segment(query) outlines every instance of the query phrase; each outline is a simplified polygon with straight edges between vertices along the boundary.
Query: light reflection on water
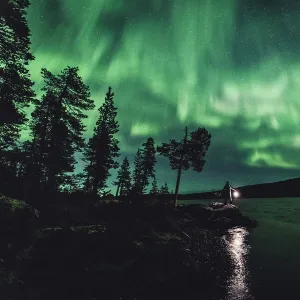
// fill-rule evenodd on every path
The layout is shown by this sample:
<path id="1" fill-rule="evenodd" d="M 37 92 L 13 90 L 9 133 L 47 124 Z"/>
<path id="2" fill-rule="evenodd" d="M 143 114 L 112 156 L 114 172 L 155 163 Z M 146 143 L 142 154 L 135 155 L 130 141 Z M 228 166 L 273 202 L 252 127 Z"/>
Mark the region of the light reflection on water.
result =
<path id="1" fill-rule="evenodd" d="M 231 261 L 232 269 L 232 273 L 227 283 L 227 295 L 226 300 L 249 300 L 254 298 L 251 295 L 250 290 L 248 285 L 250 280 L 249 279 L 249 273 L 247 267 L 247 255 L 250 247 L 246 244 L 245 239 L 248 234 L 247 230 L 243 228 L 235 228 L 228 230 L 228 234 L 223 237 L 225 241 L 227 246 L 227 250 Z"/>

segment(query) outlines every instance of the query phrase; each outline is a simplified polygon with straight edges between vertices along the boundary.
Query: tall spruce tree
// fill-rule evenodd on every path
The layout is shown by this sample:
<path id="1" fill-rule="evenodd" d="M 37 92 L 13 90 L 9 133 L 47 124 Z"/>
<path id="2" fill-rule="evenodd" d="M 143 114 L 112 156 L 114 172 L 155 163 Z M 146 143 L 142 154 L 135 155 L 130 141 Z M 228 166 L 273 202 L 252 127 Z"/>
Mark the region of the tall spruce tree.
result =
<path id="1" fill-rule="evenodd" d="M 11 149 L 7 149 L 3 151 L 0 157 L 0 190 L 7 195 L 13 196 L 17 196 L 16 192 L 20 191 L 20 187 L 18 177 L 22 155 L 19 145 L 15 144 Z"/>
<path id="2" fill-rule="evenodd" d="M 27 169 L 30 163 L 30 160 L 32 156 L 31 150 L 32 152 L 32 142 L 27 140 L 27 141 L 22 142 L 22 143 L 20 146 L 21 157 L 20 157 L 19 161 L 18 176 L 19 180 L 23 181 L 24 180 L 27 173 Z"/>
<path id="3" fill-rule="evenodd" d="M 138 195 L 142 194 L 143 190 L 142 188 L 143 172 L 143 165 L 142 154 L 142 150 L 139 148 L 136 153 L 134 161 L 134 165 L 135 167 L 133 173 L 133 181 L 132 192 L 137 195 Z"/>
<path id="4" fill-rule="evenodd" d="M 57 77 L 46 69 L 42 69 L 42 74 L 44 81 L 44 95 L 37 105 L 32 115 L 31 125 L 32 133 L 32 158 L 28 170 L 29 182 L 31 185 L 38 186 L 53 192 L 57 191 L 61 185 L 68 181 L 68 172 L 73 172 L 75 165 L 75 160 L 74 155 L 76 151 L 81 151 L 84 145 L 83 132 L 85 127 L 81 121 L 87 117 L 84 112 L 94 108 L 94 102 L 89 98 L 90 94 L 89 87 L 84 84 L 78 73 L 78 67 L 67 67 Z"/>
<path id="5" fill-rule="evenodd" d="M 26 116 L 24 110 L 34 99 L 35 94 L 32 89 L 33 83 L 30 79 L 29 72 L 27 68 L 28 63 L 35 58 L 30 52 L 30 32 L 26 18 L 26 10 L 29 5 L 29 1 L 25 0 L 2 0 L 0 7 L 0 151 L 13 145 L 19 136 L 21 126 L 26 120 Z"/>
<path id="6" fill-rule="evenodd" d="M 142 158 L 142 173 L 141 180 L 142 178 L 141 186 L 142 192 L 146 189 L 149 184 L 149 178 L 152 177 L 152 179 L 155 175 L 155 172 L 154 167 L 156 163 L 156 159 L 155 156 L 156 152 L 154 140 L 152 137 L 149 137 L 146 142 L 142 144 L 143 147 L 141 156 Z"/>
<path id="7" fill-rule="evenodd" d="M 56 113 L 55 108 L 56 95 L 48 92 L 43 95 L 41 100 L 36 105 L 34 110 L 31 115 L 32 118 L 30 122 L 32 141 L 28 143 L 27 147 L 30 154 L 31 155 L 30 159 L 25 176 L 26 179 L 25 184 L 28 193 L 33 186 L 37 190 L 42 190 L 46 188 L 47 182 L 47 164 L 48 166 L 47 160 L 49 156 L 51 135 L 53 130 L 53 123 L 54 117 Z M 51 74 L 53 76 L 53 80 L 56 80 L 55 76 Z"/>
<path id="8" fill-rule="evenodd" d="M 105 187 L 108 176 L 110 175 L 109 171 L 111 168 L 118 169 L 118 164 L 115 160 L 119 155 L 118 141 L 115 137 L 115 135 L 119 130 L 119 125 L 116 119 L 117 113 L 117 108 L 115 107 L 113 98 L 114 96 L 111 87 L 109 87 L 103 104 L 99 109 L 100 116 L 96 123 L 93 136 L 89 140 L 85 148 L 85 160 L 87 164 L 84 170 L 86 177 L 86 190 L 94 195 L 97 195 L 99 191 Z"/>
<path id="9" fill-rule="evenodd" d="M 160 194 L 165 195 L 170 194 L 169 191 L 169 189 L 166 181 L 164 186 L 161 186 L 160 193 Z"/>
<path id="10" fill-rule="evenodd" d="M 116 196 L 120 195 L 119 194 L 119 190 L 121 196 L 127 196 L 131 188 L 131 184 L 130 167 L 127 157 L 125 157 L 120 168 L 119 168 L 117 176 L 117 180 L 113 183 L 118 186 L 117 187 Z"/>
<path id="11" fill-rule="evenodd" d="M 205 164 L 205 157 L 211 142 L 211 136 L 205 128 L 199 128 L 195 131 L 189 134 L 186 126 L 185 131 L 185 135 L 182 141 L 178 142 L 173 139 L 168 143 L 163 143 L 161 146 L 157 147 L 157 150 L 160 154 L 169 158 L 170 165 L 173 170 L 178 170 L 175 193 L 175 206 L 177 205 L 177 201 L 180 181 L 182 170 L 188 170 L 191 166 L 196 172 L 201 172 Z"/>
<path id="12" fill-rule="evenodd" d="M 157 184 L 156 176 L 154 176 L 153 179 L 151 189 L 149 193 L 150 195 L 155 196 L 159 195 L 159 190 Z"/>

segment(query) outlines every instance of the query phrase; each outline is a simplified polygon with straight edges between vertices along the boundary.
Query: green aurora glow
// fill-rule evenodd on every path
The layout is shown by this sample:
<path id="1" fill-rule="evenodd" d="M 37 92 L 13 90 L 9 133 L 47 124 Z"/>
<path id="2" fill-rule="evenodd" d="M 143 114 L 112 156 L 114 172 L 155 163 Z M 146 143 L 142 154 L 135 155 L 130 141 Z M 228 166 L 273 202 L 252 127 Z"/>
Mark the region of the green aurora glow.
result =
<path id="1" fill-rule="evenodd" d="M 27 14 L 32 36 L 32 51 L 36 58 L 29 66 L 38 96 L 42 84 L 40 71 L 43 66 L 56 74 L 68 65 L 78 66 L 85 83 L 89 85 L 97 108 L 102 104 L 109 84 L 113 87 L 120 126 L 119 138 L 121 143 L 122 157 L 127 154 L 131 163 L 136 150 L 149 135 L 158 143 L 181 136 L 186 125 L 192 130 L 200 126 L 206 127 L 212 134 L 212 143 L 203 173 L 186 172 L 182 179 L 181 192 L 204 190 L 222 186 L 227 179 L 238 185 L 278 180 L 297 176 L 300 168 L 300 23 L 300 5 L 298 1 L 274 0 L 184 0 L 50 0 L 31 0 L 32 4 Z M 168 162 L 162 158 L 156 169 L 160 186 L 167 179 L 170 187 L 174 188 L 176 178 L 174 172 L 168 171 Z M 86 123 L 88 127 L 87 136 L 91 135 L 97 116 L 97 109 L 90 114 Z"/>

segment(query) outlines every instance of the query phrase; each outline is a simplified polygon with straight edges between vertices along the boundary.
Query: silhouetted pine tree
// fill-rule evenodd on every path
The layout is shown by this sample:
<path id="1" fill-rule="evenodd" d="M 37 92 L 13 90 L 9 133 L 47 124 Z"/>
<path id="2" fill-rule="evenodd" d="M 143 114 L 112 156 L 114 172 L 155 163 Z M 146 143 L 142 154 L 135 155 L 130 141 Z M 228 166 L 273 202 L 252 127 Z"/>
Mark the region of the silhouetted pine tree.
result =
<path id="1" fill-rule="evenodd" d="M 32 152 L 32 143 L 29 141 L 25 141 L 21 144 L 20 149 L 20 155 L 18 172 L 17 176 L 19 179 L 19 180 L 23 181 L 27 173 L 27 169 L 29 165 L 30 160 L 32 156 L 31 150 Z"/>
<path id="2" fill-rule="evenodd" d="M 117 189 L 116 196 L 118 196 L 120 190 L 120 195 L 122 196 L 126 196 L 129 192 L 131 188 L 131 184 L 130 167 L 127 157 L 125 157 L 120 168 L 119 168 L 117 176 L 117 180 L 113 183 L 116 185 L 117 185 Z"/>
<path id="3" fill-rule="evenodd" d="M 63 191 L 69 193 L 73 193 L 80 190 L 81 179 L 79 175 L 79 174 L 70 173 L 68 174 L 64 174 L 65 180 L 64 179 L 64 184 L 61 189 Z"/>
<path id="4" fill-rule="evenodd" d="M 86 179 L 85 174 L 81 172 L 81 173 L 72 174 L 74 185 L 72 188 L 72 192 L 84 192 L 85 190 L 85 183 Z"/>
<path id="5" fill-rule="evenodd" d="M 169 194 L 169 191 L 168 186 L 166 181 L 164 186 L 161 186 L 160 193 L 160 194 L 164 195 Z"/>
<path id="6" fill-rule="evenodd" d="M 143 169 L 142 152 L 140 148 L 137 151 L 134 161 L 134 165 L 135 167 L 133 173 L 133 183 L 132 190 L 133 194 L 139 195 L 143 193 L 142 187 L 143 173 Z"/>
<path id="7" fill-rule="evenodd" d="M 142 144 L 143 147 L 141 155 L 142 159 L 142 177 L 141 188 L 143 192 L 146 189 L 149 184 L 149 178 L 154 176 L 155 174 L 154 165 L 155 167 L 156 160 L 155 156 L 156 152 L 154 140 L 152 137 L 149 137 L 146 142 Z"/>
<path id="8" fill-rule="evenodd" d="M 74 155 L 76 151 L 81 151 L 84 145 L 84 140 L 82 135 L 85 128 L 82 122 L 83 119 L 88 117 L 83 112 L 94 108 L 93 100 L 89 99 L 90 95 L 89 87 L 84 84 L 78 73 L 78 67 L 67 67 L 57 77 L 46 69 L 42 69 L 42 74 L 44 81 L 44 86 L 42 90 L 45 92 L 41 101 L 37 104 L 32 116 L 31 125 L 33 141 L 32 139 L 31 163 L 28 168 L 29 183 L 34 186 L 40 186 L 50 191 L 57 191 L 61 185 L 68 181 L 68 177 L 66 173 L 73 172 L 75 165 L 75 160 Z"/>
<path id="9" fill-rule="evenodd" d="M 119 130 L 119 126 L 116 120 L 117 112 L 117 108 L 115 107 L 113 99 L 114 95 L 109 87 L 104 103 L 99 109 L 100 116 L 96 123 L 96 127 L 94 129 L 94 133 L 92 138 L 90 138 L 85 148 L 85 161 L 88 163 L 84 170 L 86 177 L 86 189 L 94 195 L 97 195 L 99 191 L 105 187 L 108 176 L 110 175 L 109 171 L 111 168 L 118 169 L 118 163 L 114 161 L 119 155 L 118 141 L 114 136 Z"/>
<path id="10" fill-rule="evenodd" d="M 24 109 L 29 105 L 35 95 L 32 89 L 33 84 L 30 78 L 29 73 L 26 67 L 30 61 L 34 59 L 30 51 L 30 33 L 26 18 L 26 10 L 29 5 L 29 1 L 25 0 L 12 1 L 8 0 L 2 0 L 0 6 L 0 151 L 14 144 L 19 136 L 20 127 L 26 120 Z"/>
<path id="11" fill-rule="evenodd" d="M 153 177 L 152 186 L 149 194 L 153 196 L 155 196 L 159 195 L 159 189 L 158 189 L 156 177 L 155 176 Z"/>
<path id="12" fill-rule="evenodd" d="M 0 156 L 0 191 L 4 192 L 8 196 L 14 197 L 18 197 L 23 196 L 22 191 L 22 184 L 28 163 L 28 154 L 25 146 L 29 142 L 20 143 L 16 141 L 16 144 L 9 149 L 3 150 L 3 155 Z"/>
<path id="13" fill-rule="evenodd" d="M 203 168 L 206 161 L 204 159 L 207 151 L 210 145 L 211 140 L 211 136 L 205 128 L 199 128 L 195 131 L 189 134 L 190 136 L 188 139 L 188 130 L 186 126 L 184 139 L 180 142 L 175 141 L 174 139 L 170 140 L 170 143 L 164 143 L 159 147 L 157 147 L 157 150 L 160 154 L 169 158 L 171 168 L 178 171 L 175 193 L 175 205 L 177 205 L 177 200 L 178 194 L 181 175 L 183 170 L 188 170 L 192 166 L 194 171 L 201 172 Z"/>
<path id="14" fill-rule="evenodd" d="M 2 193 L 3 191 L 6 195 L 15 196 L 11 192 L 19 189 L 17 179 L 18 168 L 19 166 L 18 162 L 20 158 L 20 151 L 17 146 L 18 145 L 16 145 L 9 149 L 2 151 L 2 155 L 0 157 L 0 189 Z"/>
<path id="15" fill-rule="evenodd" d="M 31 115 L 32 118 L 30 122 L 32 141 L 28 142 L 27 149 L 31 156 L 30 159 L 25 176 L 25 186 L 28 193 L 31 188 L 33 188 L 36 190 L 41 190 L 45 188 L 47 183 L 47 160 L 49 156 L 51 135 L 52 134 L 54 117 L 56 113 L 55 108 L 56 95 L 52 94 L 49 92 L 42 96 L 42 100 L 37 103 L 35 109 Z M 52 81 L 56 80 L 54 75 L 52 75 Z M 50 74 L 46 74 L 48 78 Z"/>

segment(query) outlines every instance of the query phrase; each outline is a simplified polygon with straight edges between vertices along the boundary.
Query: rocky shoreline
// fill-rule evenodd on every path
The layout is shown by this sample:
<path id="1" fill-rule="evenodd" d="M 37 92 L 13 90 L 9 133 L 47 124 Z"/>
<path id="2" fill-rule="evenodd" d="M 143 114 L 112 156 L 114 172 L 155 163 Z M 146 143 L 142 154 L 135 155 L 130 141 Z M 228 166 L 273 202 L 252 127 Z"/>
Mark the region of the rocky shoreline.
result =
<path id="1" fill-rule="evenodd" d="M 0 287 L 2 299 L 118 299 L 221 299 L 226 292 L 226 283 L 231 271 L 224 242 L 220 237 L 230 228 L 239 227 L 253 228 L 257 226 L 256 222 L 242 215 L 237 207 L 218 204 L 210 206 L 199 205 L 174 207 L 162 204 L 139 205 L 121 204 L 100 205 L 93 213 L 99 221 L 93 225 L 70 224 L 63 226 L 39 227 L 39 216 L 36 210 L 23 202 L 16 202 L 3 196 L 0 200 L 2 220 L 1 234 L 5 237 L 1 241 Z"/>

